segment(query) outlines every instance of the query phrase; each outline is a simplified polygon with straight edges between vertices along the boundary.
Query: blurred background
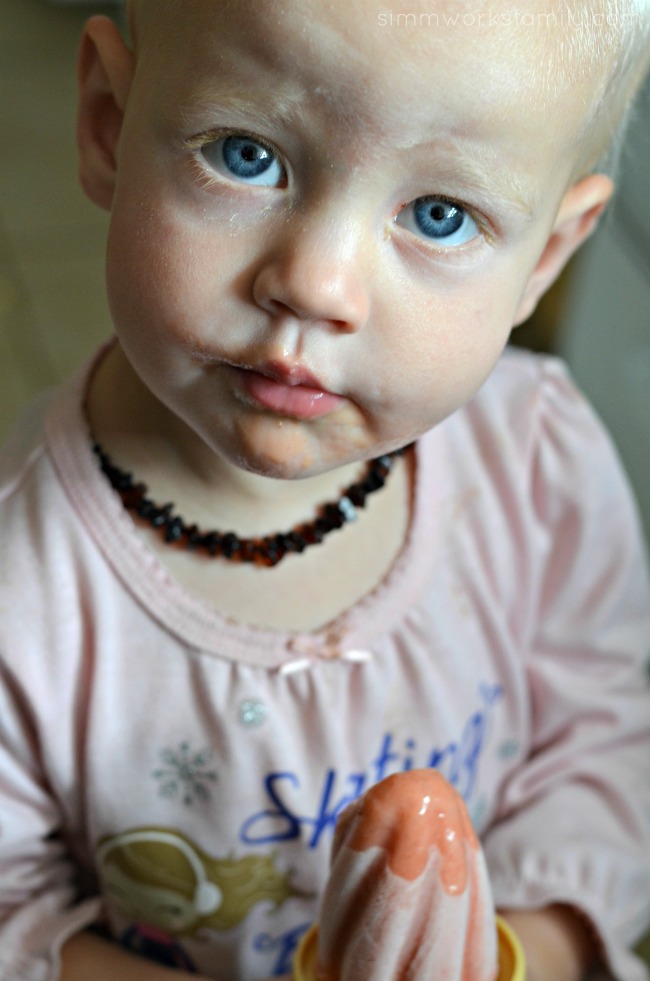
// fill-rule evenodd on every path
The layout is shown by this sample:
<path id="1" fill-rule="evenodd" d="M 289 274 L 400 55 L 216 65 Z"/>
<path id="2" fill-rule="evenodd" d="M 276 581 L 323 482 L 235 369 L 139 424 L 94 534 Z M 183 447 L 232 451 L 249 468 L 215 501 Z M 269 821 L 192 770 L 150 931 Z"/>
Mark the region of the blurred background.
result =
<path id="1" fill-rule="evenodd" d="M 96 11 L 119 17 L 120 4 L 69 0 L 0 0 L 0 440 L 4 439 L 14 418 L 34 393 L 57 382 L 82 361 L 111 330 L 103 289 L 103 254 L 107 217 L 85 200 L 77 184 L 74 138 L 75 93 L 74 60 L 83 18 Z M 619 194 L 600 232 L 583 251 L 531 321 L 513 335 L 516 342 L 542 350 L 553 350 L 567 359 L 579 383 L 604 418 L 618 446 L 640 502 L 646 530 L 650 538 L 650 89 L 648 85 L 638 107 L 621 167 Z"/>

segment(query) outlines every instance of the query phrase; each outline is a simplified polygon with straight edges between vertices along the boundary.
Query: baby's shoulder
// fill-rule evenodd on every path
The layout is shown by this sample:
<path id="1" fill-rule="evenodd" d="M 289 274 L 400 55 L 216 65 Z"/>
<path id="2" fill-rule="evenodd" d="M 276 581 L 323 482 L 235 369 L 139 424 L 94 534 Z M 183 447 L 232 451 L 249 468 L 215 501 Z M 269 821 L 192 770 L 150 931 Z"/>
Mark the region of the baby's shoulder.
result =
<path id="1" fill-rule="evenodd" d="M 570 446 L 579 447 L 584 451 L 590 445 L 610 442 L 602 422 L 574 380 L 567 365 L 558 357 L 538 354 L 515 348 L 507 348 L 492 374 L 477 394 L 462 411 L 459 422 L 484 442 L 494 441 L 501 449 L 515 451 L 527 457 L 546 446 L 564 447 L 568 453 Z"/>
<path id="2" fill-rule="evenodd" d="M 448 485 L 453 496 L 468 487 L 482 488 L 480 498 L 513 517 L 517 512 L 522 521 L 535 523 L 540 519 L 560 518 L 568 509 L 577 513 L 590 509 L 604 513 L 612 509 L 630 511 L 632 498 L 628 479 L 610 435 L 561 359 L 508 348 L 478 393 L 463 407 L 442 423 L 437 438 L 434 430 L 424 445 L 431 445 L 431 455 L 443 452 Z"/>
<path id="3" fill-rule="evenodd" d="M 0 507 L 4 506 L 21 494 L 22 488 L 36 478 L 40 463 L 44 457 L 46 444 L 45 429 L 45 421 L 52 393 L 47 392 L 42 394 L 29 404 L 14 424 L 0 449 Z"/>
<path id="4" fill-rule="evenodd" d="M 91 551 L 60 476 L 66 462 L 54 452 L 51 444 L 53 410 L 63 388 L 38 398 L 19 419 L 0 451 L 0 632 L 0 662 L 2 667 L 36 677 L 46 650 L 55 659 L 58 637 L 70 639 L 80 618 L 78 581 L 91 556 Z M 75 442 L 73 429 L 60 427 L 59 440 L 67 445 Z"/>
<path id="5" fill-rule="evenodd" d="M 535 416 L 541 411 L 556 411 L 564 405 L 575 409 L 586 406 L 586 401 L 565 362 L 558 356 L 536 353 L 513 347 L 507 347 L 492 373 L 473 400 L 479 410 L 506 413 L 519 417 L 527 412 Z"/>
<path id="6" fill-rule="evenodd" d="M 516 502 L 530 518 L 558 519 L 569 510 L 575 514 L 590 511 L 604 515 L 612 511 L 631 513 L 634 509 L 629 483 L 613 440 L 595 410 L 574 381 L 568 368 L 561 359 L 508 348 L 486 383 L 471 401 L 450 419 L 446 434 L 446 454 L 457 483 L 471 481 L 492 489 L 491 500 L 502 500 L 512 513 Z"/>

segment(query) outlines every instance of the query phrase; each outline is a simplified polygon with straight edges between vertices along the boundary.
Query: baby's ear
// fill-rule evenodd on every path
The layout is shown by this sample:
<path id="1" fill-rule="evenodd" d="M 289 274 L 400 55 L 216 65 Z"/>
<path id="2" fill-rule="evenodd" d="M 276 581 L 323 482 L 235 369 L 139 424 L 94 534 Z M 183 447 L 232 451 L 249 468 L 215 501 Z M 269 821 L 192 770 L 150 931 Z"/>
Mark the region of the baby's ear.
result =
<path id="1" fill-rule="evenodd" d="M 595 229 L 599 218 L 613 192 L 613 184 L 609 177 L 602 174 L 593 174 L 571 186 L 562 200 L 554 226 L 541 256 L 529 280 L 517 310 L 514 325 L 520 324 L 531 315 L 541 297 L 555 280 L 571 256 Z"/>
<path id="2" fill-rule="evenodd" d="M 127 47 L 116 25 L 106 16 L 94 16 L 86 24 L 80 46 L 78 61 L 79 102 L 77 124 L 77 142 L 79 157 L 79 171 L 81 183 L 88 197 L 100 207 L 110 210 L 114 191 L 117 167 L 117 151 L 126 104 L 134 72 L 135 62 L 133 54 Z"/>

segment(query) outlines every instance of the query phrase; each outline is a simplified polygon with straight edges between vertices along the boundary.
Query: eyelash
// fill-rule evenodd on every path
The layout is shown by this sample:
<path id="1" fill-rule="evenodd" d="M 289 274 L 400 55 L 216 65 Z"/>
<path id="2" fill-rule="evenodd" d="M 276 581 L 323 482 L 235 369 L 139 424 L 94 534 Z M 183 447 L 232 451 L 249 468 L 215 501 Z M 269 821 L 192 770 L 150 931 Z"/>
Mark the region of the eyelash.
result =
<path id="1" fill-rule="evenodd" d="M 399 208 L 393 218 L 393 224 L 403 227 L 428 248 L 440 253 L 450 254 L 466 250 L 481 243 L 493 244 L 495 237 L 494 233 L 486 219 L 474 208 L 459 200 L 443 195 L 431 195 L 422 196 L 403 203 Z M 469 220 L 474 226 L 474 233 L 464 241 L 453 244 L 448 244 L 453 235 L 445 239 L 437 239 L 433 236 L 426 236 L 422 230 L 418 231 L 408 226 L 413 223 L 413 218 L 409 223 L 409 212 L 419 205 L 428 203 L 444 206 L 459 212 L 463 215 L 461 227 Z"/>
<path id="2" fill-rule="evenodd" d="M 219 130 L 198 135 L 184 143 L 185 148 L 194 151 L 195 159 L 199 168 L 203 186 L 208 187 L 219 184 L 222 179 L 247 187 L 261 187 L 273 189 L 283 189 L 288 185 L 287 169 L 282 160 L 282 156 L 272 144 L 255 135 L 237 130 Z M 459 201 L 443 196 L 425 195 L 404 203 L 393 217 L 393 222 L 403 227 L 428 247 L 440 252 L 452 253 L 471 245 L 478 237 L 489 243 L 493 238 L 484 220 L 471 208 Z M 271 156 L 271 167 L 276 166 L 280 171 L 281 182 L 268 183 L 254 180 L 255 176 L 264 176 L 267 170 L 263 170 L 257 175 L 248 175 L 249 179 L 239 179 L 231 170 L 223 174 L 215 164 L 211 163 L 206 156 L 207 149 L 229 139 L 239 143 L 241 151 L 247 143 L 255 146 Z M 424 203 L 440 205 L 462 214 L 461 229 L 468 219 L 475 226 L 475 234 L 465 241 L 454 244 L 445 244 L 445 240 L 426 235 L 421 227 L 419 231 L 409 226 L 409 213 Z M 224 155 L 224 145 L 220 147 L 224 169 L 228 168 Z"/>
<path id="3" fill-rule="evenodd" d="M 194 151 L 195 159 L 201 171 L 201 175 L 207 186 L 218 183 L 220 178 L 246 186 L 282 189 L 287 185 L 287 170 L 282 160 L 281 155 L 272 144 L 257 136 L 242 131 L 224 130 L 200 135 L 184 143 L 185 148 Z M 249 180 L 237 180 L 237 176 L 231 171 L 227 173 L 220 172 L 219 168 L 206 157 L 206 150 L 228 139 L 239 141 L 241 150 L 247 144 L 254 145 L 269 154 L 272 159 L 271 166 L 275 163 L 281 171 L 281 181 L 267 184 L 261 181 Z M 225 147 L 221 146 L 222 159 L 225 167 L 225 160 L 222 155 Z M 257 176 L 263 176 L 263 171 Z"/>

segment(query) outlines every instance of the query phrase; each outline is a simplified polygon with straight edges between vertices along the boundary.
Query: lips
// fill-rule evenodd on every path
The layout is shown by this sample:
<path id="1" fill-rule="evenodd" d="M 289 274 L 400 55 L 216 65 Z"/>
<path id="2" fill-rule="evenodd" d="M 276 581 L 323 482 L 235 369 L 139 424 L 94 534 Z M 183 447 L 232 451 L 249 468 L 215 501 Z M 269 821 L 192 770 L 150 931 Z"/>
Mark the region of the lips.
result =
<path id="1" fill-rule="evenodd" d="M 239 384 L 248 398 L 263 408 L 279 415 L 306 420 L 319 418 L 336 410 L 345 401 L 342 397 L 325 389 L 315 376 L 308 370 L 300 366 L 290 366 L 277 362 L 269 362 L 254 368 L 234 368 Z"/>

